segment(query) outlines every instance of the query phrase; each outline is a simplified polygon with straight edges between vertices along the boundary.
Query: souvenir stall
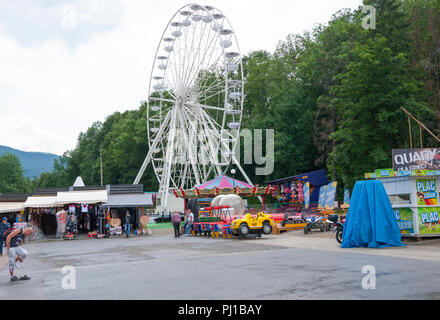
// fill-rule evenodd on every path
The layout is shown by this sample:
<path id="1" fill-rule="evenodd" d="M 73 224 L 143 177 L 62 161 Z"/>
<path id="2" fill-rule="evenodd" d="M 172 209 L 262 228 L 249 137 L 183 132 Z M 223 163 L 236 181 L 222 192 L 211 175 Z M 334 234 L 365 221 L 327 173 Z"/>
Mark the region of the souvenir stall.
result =
<path id="1" fill-rule="evenodd" d="M 321 187 L 326 185 L 329 183 L 324 169 L 316 171 L 303 174 L 279 179 L 267 182 L 267 184 L 273 187 L 272 196 L 277 199 L 277 204 L 281 207 L 276 211 L 294 210 L 301 211 L 305 202 L 304 200 L 308 200 L 310 207 L 316 207 L 318 204 L 320 189 Z"/>
<path id="2" fill-rule="evenodd" d="M 147 228 L 148 218 L 145 209 L 153 207 L 153 198 L 151 193 L 142 193 L 140 194 L 125 194 L 109 195 L 107 203 L 103 204 L 102 206 L 106 211 L 106 220 L 110 227 L 109 231 L 111 236 L 118 235 L 118 236 L 122 234 L 122 225 L 124 221 L 124 217 L 127 211 L 130 213 L 132 223 L 133 227 L 132 230 L 134 234 L 147 234 L 148 232 Z"/>
<path id="3" fill-rule="evenodd" d="M 56 196 L 50 196 L 46 197 L 42 196 L 33 196 L 28 198 L 24 205 L 26 209 L 25 212 L 27 214 L 26 221 L 34 226 L 39 228 L 44 235 L 56 235 L 57 228 L 58 222 L 57 223 L 56 213 L 63 207 L 56 204 Z"/>
<path id="4" fill-rule="evenodd" d="M 436 170 L 394 171 L 391 169 L 379 169 L 374 172 L 365 174 L 365 179 L 373 179 L 380 180 L 384 186 L 390 201 L 402 235 L 408 237 L 417 237 L 440 236 L 440 225 L 439 221 L 440 205 L 439 193 L 440 185 L 440 171 Z"/>
<path id="5" fill-rule="evenodd" d="M 55 201 L 56 204 L 66 211 L 68 215 L 75 217 L 76 229 L 78 233 L 89 233 L 94 231 L 97 233 L 104 233 L 104 222 L 99 216 L 100 206 L 108 201 L 107 190 L 89 190 L 87 191 L 80 191 L 58 192 Z"/>

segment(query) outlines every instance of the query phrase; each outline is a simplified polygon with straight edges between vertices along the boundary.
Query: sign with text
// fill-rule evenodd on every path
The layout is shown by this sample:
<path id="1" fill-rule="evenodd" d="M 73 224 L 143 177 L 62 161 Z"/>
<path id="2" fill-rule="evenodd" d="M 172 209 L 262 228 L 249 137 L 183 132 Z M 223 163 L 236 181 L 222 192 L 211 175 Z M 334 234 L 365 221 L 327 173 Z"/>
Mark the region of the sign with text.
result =
<path id="1" fill-rule="evenodd" d="M 326 191 L 324 207 L 327 209 L 329 209 L 333 208 L 334 203 L 336 194 L 337 182 L 330 182 L 327 186 Z"/>
<path id="2" fill-rule="evenodd" d="M 434 148 L 425 148 L 423 149 L 393 149 L 392 153 L 393 163 L 393 171 L 404 171 L 427 170 L 440 170 L 440 149 Z"/>
<path id="3" fill-rule="evenodd" d="M 438 205 L 437 195 L 436 188 L 436 180 L 432 179 L 425 179 L 423 180 L 416 180 L 417 202 L 418 205 Z"/>
<path id="4" fill-rule="evenodd" d="M 440 209 L 439 207 L 432 207 L 428 208 L 418 208 L 419 229 L 419 233 L 422 234 L 429 234 L 440 233 L 439 215 Z"/>
<path id="5" fill-rule="evenodd" d="M 395 208 L 397 209 L 393 209 L 401 234 L 414 234 L 413 219 L 413 213 L 411 208 Z"/>

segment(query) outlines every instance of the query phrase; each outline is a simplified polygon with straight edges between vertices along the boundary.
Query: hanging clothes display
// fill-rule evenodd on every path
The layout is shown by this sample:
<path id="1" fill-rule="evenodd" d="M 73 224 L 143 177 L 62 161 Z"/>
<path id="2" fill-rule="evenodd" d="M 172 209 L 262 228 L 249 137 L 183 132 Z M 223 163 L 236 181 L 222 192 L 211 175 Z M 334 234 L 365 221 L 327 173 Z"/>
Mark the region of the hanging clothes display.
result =
<path id="1" fill-rule="evenodd" d="M 303 185 L 300 180 L 299 182 L 298 180 L 298 185 L 297 183 L 298 189 L 298 201 L 300 202 L 304 202 Z"/>

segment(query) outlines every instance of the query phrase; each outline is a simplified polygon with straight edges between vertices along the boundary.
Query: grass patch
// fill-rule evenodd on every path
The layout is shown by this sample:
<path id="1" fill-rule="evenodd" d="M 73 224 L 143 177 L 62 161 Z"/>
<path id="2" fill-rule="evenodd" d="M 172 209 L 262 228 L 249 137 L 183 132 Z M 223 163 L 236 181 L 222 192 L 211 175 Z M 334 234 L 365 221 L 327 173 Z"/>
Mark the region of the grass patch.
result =
<path id="1" fill-rule="evenodd" d="M 172 229 L 173 227 L 172 223 L 157 223 L 155 224 L 147 224 L 147 228 L 150 229 L 154 230 L 155 229 Z"/>

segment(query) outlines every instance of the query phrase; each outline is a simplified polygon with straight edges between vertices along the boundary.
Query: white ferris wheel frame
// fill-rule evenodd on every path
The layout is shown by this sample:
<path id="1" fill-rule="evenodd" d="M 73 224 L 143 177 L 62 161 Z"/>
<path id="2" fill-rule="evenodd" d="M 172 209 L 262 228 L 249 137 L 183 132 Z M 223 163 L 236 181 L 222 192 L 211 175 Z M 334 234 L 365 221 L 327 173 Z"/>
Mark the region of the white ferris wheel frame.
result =
<path id="1" fill-rule="evenodd" d="M 165 207 L 167 203 L 171 184 L 174 187 L 180 187 L 172 177 L 172 172 L 174 152 L 175 148 L 178 147 L 186 149 L 189 162 L 185 164 L 183 172 L 180 177 L 181 184 L 184 184 L 189 178 L 185 177 L 191 169 L 194 175 L 195 185 L 205 183 L 213 169 L 217 175 L 227 171 L 231 163 L 235 164 L 243 175 L 248 183 L 253 184 L 240 165 L 239 161 L 235 156 L 235 150 L 240 140 L 240 131 L 243 113 L 244 91 L 244 75 L 242 61 L 242 56 L 236 34 L 231 25 L 227 17 L 217 8 L 190 3 L 180 8 L 172 17 L 168 23 L 162 35 L 157 48 L 151 71 L 147 104 L 147 119 L 148 143 L 149 151 L 133 184 L 139 183 L 150 161 L 159 184 L 159 198 L 163 198 L 161 205 Z M 234 38 L 236 51 L 239 55 L 238 65 L 239 75 L 241 79 L 240 97 L 239 110 L 234 108 L 235 113 L 229 113 L 238 116 L 238 124 L 237 133 L 233 136 L 225 131 L 228 109 L 228 91 L 230 81 L 238 81 L 228 78 L 228 74 L 229 70 L 226 65 L 226 50 L 228 48 L 222 45 L 222 52 L 215 63 L 222 58 L 224 62 L 224 102 L 222 108 L 202 104 L 198 102 L 179 101 L 179 93 L 174 96 L 169 92 L 173 99 L 163 98 L 163 93 L 161 90 L 161 98 L 151 96 L 158 90 L 153 90 L 153 86 L 155 75 L 155 70 L 158 66 L 157 62 L 159 57 L 166 58 L 167 62 L 162 80 L 165 82 L 165 77 L 167 74 L 167 67 L 173 50 L 166 52 L 170 53 L 168 58 L 159 56 L 160 49 L 163 49 L 166 37 L 166 32 L 172 30 L 171 26 L 176 17 L 184 12 L 186 8 L 191 9 L 194 7 L 199 7 L 192 14 L 196 11 L 201 11 L 206 15 L 203 17 L 210 17 L 210 22 L 205 22 L 205 30 L 207 24 L 212 28 L 211 24 L 217 20 L 212 12 L 214 11 L 220 14 L 230 29 L 226 29 L 232 32 L 230 39 Z M 189 136 L 185 130 L 178 131 L 183 135 L 183 140 L 188 142 L 186 146 L 182 143 L 176 143 L 176 125 L 184 128 L 191 123 L 190 116 L 197 120 L 196 126 L 202 124 L 207 131 L 212 133 L 215 137 L 207 135 L 209 152 L 205 151 L 211 155 L 209 170 L 206 172 L 203 166 L 204 172 L 200 176 L 196 161 L 196 148 L 189 146 L 193 140 L 199 138 L 194 136 L 195 129 Z M 216 122 L 205 112 L 195 115 L 198 111 L 207 109 L 222 111 L 222 124 Z M 150 117 L 150 108 L 153 107 L 152 101 L 160 102 L 160 109 L 158 121 Z M 163 162 L 163 168 L 156 167 L 154 155 L 162 151 L 162 159 L 157 159 Z M 227 161 L 223 163 L 214 160 L 214 155 L 218 160 L 218 156 L 221 150 L 226 150 L 229 157 L 220 156 Z M 156 131 L 154 140 L 152 137 L 150 123 L 153 120 L 160 123 L 159 128 L 155 127 Z M 173 104 L 167 111 L 166 115 L 161 119 L 163 103 L 171 103 Z M 178 89 L 192 94 L 191 90 L 186 91 L 185 82 Z M 217 29 L 217 42 L 222 40 L 220 33 L 221 29 Z M 233 139 L 223 140 L 225 134 L 230 136 Z M 189 75 L 189 78 L 196 59 L 195 57 Z M 180 26 L 183 31 L 190 26 L 184 27 Z M 229 147 L 229 142 L 232 142 L 232 148 Z M 221 84 L 220 80 L 214 87 Z M 194 110 L 190 110 L 189 107 L 194 107 Z M 182 107 L 177 107 L 180 102 Z M 204 62 L 206 51 L 202 61 Z M 195 71 L 201 71 L 200 67 Z M 186 81 L 186 75 L 187 69 L 184 76 Z M 187 44 L 185 41 L 185 49 Z M 226 170 L 222 170 L 225 166 Z M 216 24 L 213 26 L 220 26 Z M 216 94 L 219 95 L 221 91 Z"/>

